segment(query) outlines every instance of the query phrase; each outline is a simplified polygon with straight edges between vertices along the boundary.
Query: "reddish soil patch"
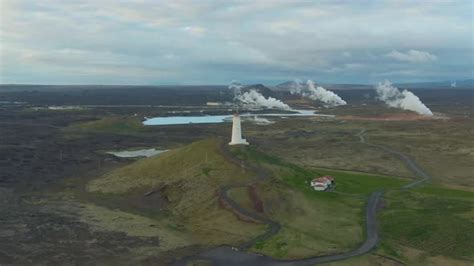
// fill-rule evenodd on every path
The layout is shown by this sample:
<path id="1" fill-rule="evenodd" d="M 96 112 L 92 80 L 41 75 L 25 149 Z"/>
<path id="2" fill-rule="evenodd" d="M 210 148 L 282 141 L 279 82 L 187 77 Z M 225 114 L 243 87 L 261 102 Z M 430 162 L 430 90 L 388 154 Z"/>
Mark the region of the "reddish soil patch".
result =
<path id="1" fill-rule="evenodd" d="M 339 116 L 338 119 L 345 120 L 356 120 L 377 121 L 410 121 L 431 120 L 436 118 L 431 116 L 427 116 L 411 113 L 400 113 L 398 114 L 385 114 L 374 116 L 354 116 L 350 115 L 346 116 Z"/>
<path id="2" fill-rule="evenodd" d="M 255 211 L 262 213 L 264 212 L 263 202 L 262 201 L 258 195 L 257 191 L 255 186 L 251 185 L 253 186 L 249 186 L 248 190 L 250 198 L 253 203 Z"/>

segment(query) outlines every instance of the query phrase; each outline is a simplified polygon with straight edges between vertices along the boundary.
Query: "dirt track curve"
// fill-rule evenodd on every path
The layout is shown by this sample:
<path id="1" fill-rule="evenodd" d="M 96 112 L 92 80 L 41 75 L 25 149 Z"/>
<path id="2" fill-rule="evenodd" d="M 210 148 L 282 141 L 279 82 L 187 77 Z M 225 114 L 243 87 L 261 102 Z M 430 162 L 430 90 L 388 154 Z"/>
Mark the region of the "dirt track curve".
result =
<path id="1" fill-rule="evenodd" d="M 248 186 L 251 182 L 247 183 L 222 186 L 218 192 L 221 199 L 236 212 L 242 215 L 256 220 L 268 225 L 266 232 L 243 244 L 238 248 L 227 246 L 222 246 L 210 249 L 194 256 L 187 257 L 182 260 L 174 264 L 177 265 L 186 265 L 189 261 L 197 259 L 210 261 L 214 265 L 230 266 L 233 265 L 280 265 L 291 266 L 312 265 L 348 259 L 354 257 L 366 254 L 375 248 L 379 240 L 376 216 L 377 206 L 383 194 L 382 190 L 374 191 L 370 195 L 366 205 L 366 239 L 359 247 L 351 251 L 343 253 L 292 260 L 282 260 L 276 259 L 263 255 L 246 251 L 258 241 L 268 239 L 279 232 L 281 225 L 278 223 L 240 206 L 228 196 L 227 192 L 234 188 Z M 360 143 L 386 151 L 404 162 L 408 169 L 410 169 L 419 179 L 402 187 L 402 189 L 409 189 L 428 181 L 433 178 L 421 169 L 414 160 L 402 153 L 382 145 L 367 143 L 365 136 L 366 130 L 361 130 L 356 136 L 360 138 Z M 257 180 L 265 180 L 270 178 L 269 173 L 264 169 L 256 166 L 243 163 L 228 150 L 226 145 L 221 145 L 221 152 L 227 160 L 254 172 Z"/>

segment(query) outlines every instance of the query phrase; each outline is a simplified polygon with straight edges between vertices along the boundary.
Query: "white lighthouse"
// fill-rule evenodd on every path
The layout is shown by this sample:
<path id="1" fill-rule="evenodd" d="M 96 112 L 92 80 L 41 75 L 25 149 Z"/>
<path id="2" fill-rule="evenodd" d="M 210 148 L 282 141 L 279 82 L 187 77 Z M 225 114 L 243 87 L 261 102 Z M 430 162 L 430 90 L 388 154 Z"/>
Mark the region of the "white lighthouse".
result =
<path id="1" fill-rule="evenodd" d="M 240 115 L 237 113 L 236 112 L 233 116 L 232 136 L 231 141 L 229 144 L 230 145 L 249 145 L 249 143 L 244 139 L 242 139 Z"/>

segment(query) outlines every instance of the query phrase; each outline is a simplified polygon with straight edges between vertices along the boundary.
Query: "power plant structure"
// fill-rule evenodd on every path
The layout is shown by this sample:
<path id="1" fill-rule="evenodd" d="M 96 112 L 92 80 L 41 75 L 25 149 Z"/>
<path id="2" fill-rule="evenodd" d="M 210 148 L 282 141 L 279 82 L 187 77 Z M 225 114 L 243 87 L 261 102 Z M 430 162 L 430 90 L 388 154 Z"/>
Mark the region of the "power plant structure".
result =
<path id="1" fill-rule="evenodd" d="M 232 134 L 231 141 L 229 144 L 230 145 L 248 145 L 250 144 L 246 141 L 247 140 L 242 138 L 241 125 L 241 121 L 239 113 L 235 113 L 233 116 Z"/>

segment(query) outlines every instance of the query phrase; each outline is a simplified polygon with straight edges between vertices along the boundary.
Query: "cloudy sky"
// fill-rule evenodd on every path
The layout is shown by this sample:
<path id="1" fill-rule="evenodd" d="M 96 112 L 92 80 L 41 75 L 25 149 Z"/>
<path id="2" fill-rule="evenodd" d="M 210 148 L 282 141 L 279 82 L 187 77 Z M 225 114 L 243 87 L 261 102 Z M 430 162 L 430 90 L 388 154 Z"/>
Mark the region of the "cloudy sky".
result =
<path id="1" fill-rule="evenodd" d="M 344 83 L 373 83 L 386 79 L 398 82 L 450 80 L 473 78 L 473 11 L 474 0 L 447 1 L 379 0 L 341 1 L 279 1 L 269 0 L 236 1 L 82 0 L 29 0 L 0 0 L 0 83 L 85 84 L 227 84 L 233 79 L 246 83 L 276 84 L 282 81 L 311 78 L 319 82 Z"/>

